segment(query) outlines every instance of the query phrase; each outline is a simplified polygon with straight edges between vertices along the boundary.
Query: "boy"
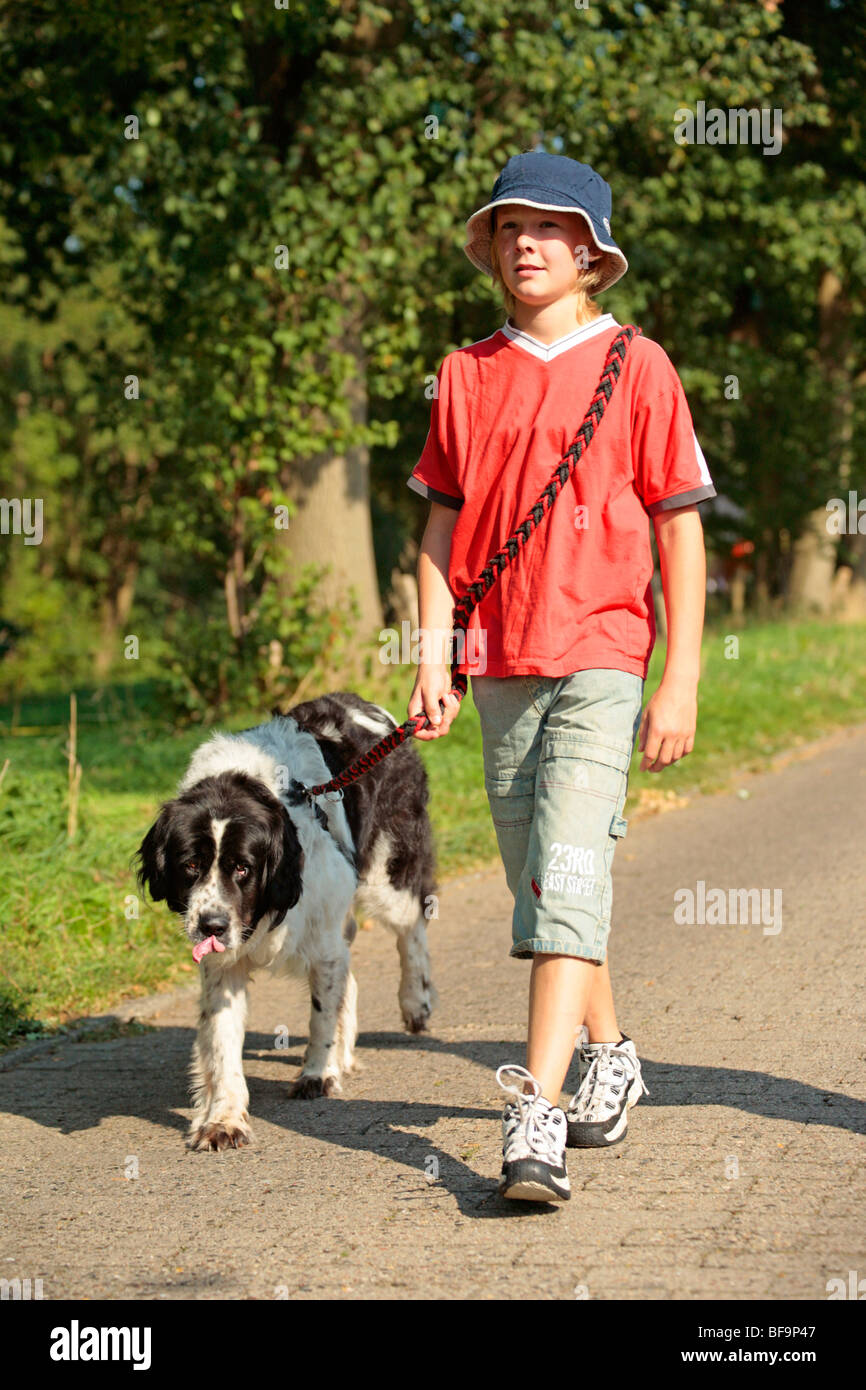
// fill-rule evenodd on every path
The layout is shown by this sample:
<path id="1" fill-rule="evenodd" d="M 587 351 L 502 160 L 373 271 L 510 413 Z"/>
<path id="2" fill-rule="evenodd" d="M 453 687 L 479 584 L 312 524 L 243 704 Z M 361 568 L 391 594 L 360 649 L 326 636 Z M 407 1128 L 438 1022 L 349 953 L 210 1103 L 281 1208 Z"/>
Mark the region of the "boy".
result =
<path id="1" fill-rule="evenodd" d="M 626 1131 L 628 1110 L 645 1090 L 634 1045 L 617 1027 L 606 955 L 611 903 L 610 870 L 616 843 L 627 831 L 622 815 L 636 734 L 646 770 L 659 771 L 693 750 L 706 575 L 702 528 L 695 503 L 715 495 L 679 377 L 660 345 L 635 335 L 596 434 L 560 496 L 472 615 L 458 669 L 469 673 L 482 727 L 485 784 L 514 907 L 512 956 L 532 959 L 526 1068 L 506 1064 L 496 1076 L 513 1097 L 504 1108 L 501 1193 L 508 1198 L 551 1202 L 570 1198 L 564 1148 L 617 1143 Z M 535 151 L 511 158 L 495 184 L 491 200 L 467 221 L 466 255 L 500 284 L 511 317 L 493 336 L 444 357 L 427 442 L 408 485 L 432 502 L 417 567 L 423 651 L 407 714 L 427 713 L 433 725 L 415 735 L 423 740 L 446 736 L 459 707 L 436 634 L 451 634 L 454 596 L 464 592 L 532 506 L 575 437 L 620 324 L 590 298 L 615 283 L 629 267 L 610 230 L 610 187 L 589 165 Z M 643 689 L 655 635 L 648 514 L 655 525 L 668 623 L 664 676 L 641 719 Z M 589 1041 L 579 1049 L 581 1086 L 564 1113 L 558 1100 L 581 1026 Z"/>

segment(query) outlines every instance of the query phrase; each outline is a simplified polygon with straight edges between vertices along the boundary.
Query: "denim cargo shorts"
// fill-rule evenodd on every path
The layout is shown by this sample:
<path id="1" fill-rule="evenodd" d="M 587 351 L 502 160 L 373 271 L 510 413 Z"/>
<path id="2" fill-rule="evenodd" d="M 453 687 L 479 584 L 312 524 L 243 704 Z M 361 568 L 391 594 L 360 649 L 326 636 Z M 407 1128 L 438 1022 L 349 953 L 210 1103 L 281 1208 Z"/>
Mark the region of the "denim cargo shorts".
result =
<path id="1" fill-rule="evenodd" d="M 511 956 L 528 959 L 537 953 L 558 953 L 604 963 L 610 927 L 612 899 L 611 867 L 617 841 L 626 835 L 627 822 L 622 818 L 632 754 L 640 725 L 644 684 L 642 677 L 615 669 L 599 668 L 562 676 L 470 677 L 482 730 L 485 785 L 509 889 L 514 897 Z"/>

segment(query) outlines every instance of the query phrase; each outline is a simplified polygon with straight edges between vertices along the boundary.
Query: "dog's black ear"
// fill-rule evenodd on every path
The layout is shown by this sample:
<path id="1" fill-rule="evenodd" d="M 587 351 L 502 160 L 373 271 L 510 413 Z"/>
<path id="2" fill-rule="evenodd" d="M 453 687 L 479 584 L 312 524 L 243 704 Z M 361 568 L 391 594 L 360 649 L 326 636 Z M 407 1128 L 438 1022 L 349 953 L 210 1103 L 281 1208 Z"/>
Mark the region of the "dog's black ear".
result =
<path id="1" fill-rule="evenodd" d="M 138 861 L 137 880 L 142 888 L 147 887 L 153 900 L 157 902 L 166 899 L 168 892 L 167 855 L 169 823 L 172 803 L 168 803 L 162 809 L 158 818 L 145 837 L 135 857 Z"/>
<path id="2" fill-rule="evenodd" d="M 302 875 L 304 856 L 294 823 L 285 808 L 280 807 L 281 825 L 275 829 L 268 851 L 265 877 L 256 917 L 257 921 L 269 911 L 277 914 L 273 926 L 277 925 L 289 910 L 295 906 L 300 898 L 303 886 Z"/>

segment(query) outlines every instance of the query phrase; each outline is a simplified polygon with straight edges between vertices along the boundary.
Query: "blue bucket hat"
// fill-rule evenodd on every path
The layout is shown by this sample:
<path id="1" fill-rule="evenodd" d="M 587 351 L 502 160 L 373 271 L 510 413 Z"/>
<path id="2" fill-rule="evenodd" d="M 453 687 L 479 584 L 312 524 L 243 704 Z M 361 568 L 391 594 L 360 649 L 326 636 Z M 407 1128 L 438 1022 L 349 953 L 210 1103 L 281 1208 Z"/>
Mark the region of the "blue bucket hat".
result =
<path id="1" fill-rule="evenodd" d="M 610 227 L 611 189 L 607 182 L 590 166 L 563 156 L 533 150 L 511 157 L 494 183 L 491 201 L 470 216 L 466 224 L 467 240 L 463 250 L 476 267 L 492 278 L 493 272 L 490 257 L 492 234 L 491 210 L 500 204 L 517 203 L 540 209 L 575 212 L 582 215 L 603 258 L 601 265 L 605 278 L 594 293 L 599 293 L 611 286 L 627 272 L 628 262 L 612 236 Z"/>

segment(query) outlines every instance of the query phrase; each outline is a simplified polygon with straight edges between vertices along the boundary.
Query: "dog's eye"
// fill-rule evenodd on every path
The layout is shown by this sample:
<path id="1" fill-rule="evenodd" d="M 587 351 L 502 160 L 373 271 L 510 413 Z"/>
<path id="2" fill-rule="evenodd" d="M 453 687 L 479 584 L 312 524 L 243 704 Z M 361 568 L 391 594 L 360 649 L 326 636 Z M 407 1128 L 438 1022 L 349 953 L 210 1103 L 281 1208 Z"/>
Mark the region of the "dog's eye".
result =
<path id="1" fill-rule="evenodd" d="M 249 872 L 249 868 L 246 864 L 238 863 L 234 867 L 234 872 L 236 876 L 242 880 L 248 876 Z"/>
<path id="2" fill-rule="evenodd" d="M 196 876 L 198 873 L 198 861 L 190 860 L 183 865 L 185 872 L 191 876 Z"/>

